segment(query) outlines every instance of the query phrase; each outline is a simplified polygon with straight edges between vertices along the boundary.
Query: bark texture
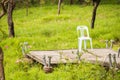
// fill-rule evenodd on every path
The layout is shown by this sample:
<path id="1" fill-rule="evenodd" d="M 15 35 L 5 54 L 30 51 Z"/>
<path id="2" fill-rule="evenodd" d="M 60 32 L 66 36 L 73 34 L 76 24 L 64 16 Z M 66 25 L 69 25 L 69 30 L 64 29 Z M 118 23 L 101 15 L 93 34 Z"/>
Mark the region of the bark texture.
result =
<path id="1" fill-rule="evenodd" d="M 0 3 L 0 4 L 2 8 L 2 10 L 0 14 L 0 20 L 7 12 L 8 14 L 8 25 L 9 33 L 9 37 L 15 37 L 14 29 L 14 25 L 12 17 L 13 10 L 15 6 L 15 0 L 2 0 Z"/>
<path id="2" fill-rule="evenodd" d="M 70 5 L 72 5 L 74 0 L 70 0 Z"/>
<path id="3" fill-rule="evenodd" d="M 7 11 L 6 7 L 8 2 L 8 0 L 3 0 L 0 2 L 0 6 L 2 7 L 2 10 L 0 14 L 0 19 L 5 15 Z"/>
<path id="4" fill-rule="evenodd" d="M 58 3 L 58 16 L 60 14 L 60 10 L 61 4 L 61 0 L 59 0 Z"/>
<path id="5" fill-rule="evenodd" d="M 94 29 L 94 25 L 96 17 L 96 12 L 98 7 L 101 0 L 93 0 L 93 4 L 94 6 L 92 16 L 91 24 L 91 28 Z"/>
<path id="6" fill-rule="evenodd" d="M 3 52 L 1 46 L 0 48 L 0 80 L 5 80 L 5 77 L 3 64 L 4 58 L 3 60 L 4 57 Z"/>
<path id="7" fill-rule="evenodd" d="M 15 37 L 14 29 L 14 25 L 12 17 L 13 11 L 13 10 L 15 6 L 14 0 L 9 0 L 8 3 L 8 23 L 9 33 L 9 37 Z"/>

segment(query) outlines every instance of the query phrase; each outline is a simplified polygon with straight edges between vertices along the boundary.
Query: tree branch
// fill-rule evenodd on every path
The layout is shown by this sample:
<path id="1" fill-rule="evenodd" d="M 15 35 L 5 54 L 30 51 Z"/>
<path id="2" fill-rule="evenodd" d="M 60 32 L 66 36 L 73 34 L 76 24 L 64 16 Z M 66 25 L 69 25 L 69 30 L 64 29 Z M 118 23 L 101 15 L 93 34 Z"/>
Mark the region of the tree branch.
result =
<path id="1" fill-rule="evenodd" d="M 2 8 L 2 10 L 0 14 L 0 19 L 6 14 L 7 10 L 5 6 L 8 4 L 8 0 L 2 0 L 0 4 Z"/>

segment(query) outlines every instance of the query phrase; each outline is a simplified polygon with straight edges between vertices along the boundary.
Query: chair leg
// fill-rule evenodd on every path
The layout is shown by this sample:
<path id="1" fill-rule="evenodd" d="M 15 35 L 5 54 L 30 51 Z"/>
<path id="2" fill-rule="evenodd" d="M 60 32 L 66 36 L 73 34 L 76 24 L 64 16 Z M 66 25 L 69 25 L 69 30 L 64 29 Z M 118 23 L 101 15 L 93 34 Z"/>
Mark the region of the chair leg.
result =
<path id="1" fill-rule="evenodd" d="M 86 40 L 84 40 L 84 48 L 86 51 Z"/>
<path id="2" fill-rule="evenodd" d="M 90 39 L 90 43 L 91 49 L 93 49 L 92 44 L 92 39 Z"/>
<path id="3" fill-rule="evenodd" d="M 83 51 L 82 50 L 82 40 L 78 40 L 79 44 L 78 42 L 79 52 Z"/>

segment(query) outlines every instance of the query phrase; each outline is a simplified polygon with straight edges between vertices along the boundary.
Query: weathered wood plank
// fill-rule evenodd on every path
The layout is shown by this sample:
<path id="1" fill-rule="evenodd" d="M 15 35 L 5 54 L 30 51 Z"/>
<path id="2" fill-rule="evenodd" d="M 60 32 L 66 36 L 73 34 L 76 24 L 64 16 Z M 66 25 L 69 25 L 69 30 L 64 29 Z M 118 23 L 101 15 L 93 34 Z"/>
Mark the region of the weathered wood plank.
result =
<path id="1" fill-rule="evenodd" d="M 29 55 L 28 53 L 27 55 L 32 58 L 38 62 L 42 64 L 44 64 L 43 57 L 46 56 L 46 60 L 48 64 L 48 56 L 49 56 L 53 57 L 51 59 L 51 64 L 67 63 L 78 63 L 79 59 L 78 60 L 77 49 L 73 49 L 71 50 L 61 50 L 47 51 L 30 51 Z M 88 49 L 87 53 L 86 51 L 84 52 L 83 53 L 80 58 L 80 60 L 83 60 L 94 63 L 97 62 L 101 64 L 102 65 L 108 66 L 109 65 L 109 61 L 108 54 L 112 53 L 111 54 L 111 55 L 115 54 L 117 55 L 118 53 L 110 49 L 94 49 L 92 50 Z M 116 58 L 117 64 L 120 64 L 120 58 Z"/>

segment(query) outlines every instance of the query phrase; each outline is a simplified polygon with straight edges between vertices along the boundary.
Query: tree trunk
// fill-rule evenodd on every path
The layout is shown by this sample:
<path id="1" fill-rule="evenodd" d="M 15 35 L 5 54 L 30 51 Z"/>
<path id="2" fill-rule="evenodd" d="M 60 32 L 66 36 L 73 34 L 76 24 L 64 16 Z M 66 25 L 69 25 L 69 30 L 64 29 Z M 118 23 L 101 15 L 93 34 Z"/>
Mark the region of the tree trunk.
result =
<path id="1" fill-rule="evenodd" d="M 31 4 L 34 4 L 36 2 L 33 0 L 31 0 Z"/>
<path id="2" fill-rule="evenodd" d="M 14 25 L 12 17 L 13 10 L 14 8 L 14 4 L 13 0 L 9 0 L 8 5 L 8 25 L 9 33 L 9 37 L 15 37 L 14 29 Z"/>
<path id="3" fill-rule="evenodd" d="M 78 0 L 78 1 L 81 5 L 84 1 L 85 0 Z"/>
<path id="4" fill-rule="evenodd" d="M 58 16 L 60 14 L 60 10 L 61 4 L 61 0 L 59 0 L 58 5 Z"/>
<path id="5" fill-rule="evenodd" d="M 28 12 L 29 2 L 30 1 L 26 0 L 26 16 L 28 16 Z"/>
<path id="6" fill-rule="evenodd" d="M 96 17 L 96 15 L 97 7 L 98 7 L 101 0 L 93 0 L 93 4 L 94 6 L 92 16 L 91 24 L 91 28 L 94 29 L 94 25 Z"/>
<path id="7" fill-rule="evenodd" d="M 73 0 L 70 0 L 70 5 L 74 4 L 73 3 Z"/>
<path id="8" fill-rule="evenodd" d="M 5 77 L 3 64 L 4 58 L 3 52 L 1 46 L 0 48 L 0 80 L 5 80 Z"/>

